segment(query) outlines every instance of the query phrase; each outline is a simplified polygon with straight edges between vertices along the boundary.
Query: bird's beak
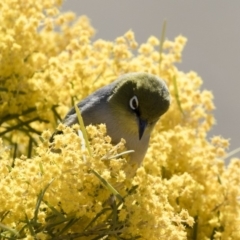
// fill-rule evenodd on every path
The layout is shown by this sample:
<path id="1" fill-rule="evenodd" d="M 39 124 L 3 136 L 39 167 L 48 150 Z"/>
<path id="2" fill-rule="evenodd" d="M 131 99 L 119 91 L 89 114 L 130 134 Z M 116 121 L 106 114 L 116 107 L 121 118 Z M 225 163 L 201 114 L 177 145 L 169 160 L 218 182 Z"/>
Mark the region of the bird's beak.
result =
<path id="1" fill-rule="evenodd" d="M 140 141 L 142 137 L 145 129 L 147 125 L 147 121 L 144 120 L 139 117 L 138 120 L 139 120 L 138 125 L 139 123 L 139 139 Z"/>

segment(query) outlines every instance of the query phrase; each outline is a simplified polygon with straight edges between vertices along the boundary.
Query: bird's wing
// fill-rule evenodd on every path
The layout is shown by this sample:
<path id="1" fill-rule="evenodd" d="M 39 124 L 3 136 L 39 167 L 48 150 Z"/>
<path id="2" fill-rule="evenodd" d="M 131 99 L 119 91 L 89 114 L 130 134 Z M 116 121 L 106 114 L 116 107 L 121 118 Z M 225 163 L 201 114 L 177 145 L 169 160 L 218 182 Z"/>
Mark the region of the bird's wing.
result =
<path id="1" fill-rule="evenodd" d="M 94 119 L 92 115 L 97 111 L 99 111 L 107 105 L 107 101 L 108 99 L 112 94 L 114 88 L 116 84 L 116 80 L 115 82 L 101 88 L 87 97 L 77 104 L 78 108 L 79 108 L 86 124 L 89 124 L 88 119 L 94 120 L 92 119 Z M 67 114 L 63 121 L 65 125 L 69 126 L 74 124 L 78 122 L 75 110 L 73 106 Z"/>

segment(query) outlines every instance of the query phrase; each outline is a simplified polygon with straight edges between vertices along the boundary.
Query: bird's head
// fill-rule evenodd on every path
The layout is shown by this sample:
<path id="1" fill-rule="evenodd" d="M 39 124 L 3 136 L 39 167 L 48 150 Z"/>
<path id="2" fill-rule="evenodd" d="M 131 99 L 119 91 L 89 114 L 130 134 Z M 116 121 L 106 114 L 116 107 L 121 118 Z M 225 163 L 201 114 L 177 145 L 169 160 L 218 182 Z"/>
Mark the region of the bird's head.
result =
<path id="1" fill-rule="evenodd" d="M 162 115 L 168 110 L 170 103 L 170 95 L 167 87 L 164 81 L 154 75 L 146 73 L 130 73 L 121 76 L 117 81 L 112 94 L 108 100 L 112 111 L 115 117 L 120 124 L 124 126 L 126 130 L 135 134 L 138 134 L 140 141 L 145 132 L 151 133 L 153 127 L 160 117 Z"/>

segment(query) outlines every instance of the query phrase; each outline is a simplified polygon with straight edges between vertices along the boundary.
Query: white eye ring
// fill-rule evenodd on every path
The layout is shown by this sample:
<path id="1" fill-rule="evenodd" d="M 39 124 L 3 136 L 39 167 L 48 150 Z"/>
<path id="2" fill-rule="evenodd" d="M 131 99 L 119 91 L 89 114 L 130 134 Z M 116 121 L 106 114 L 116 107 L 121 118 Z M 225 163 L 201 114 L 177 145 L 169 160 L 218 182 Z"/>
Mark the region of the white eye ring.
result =
<path id="1" fill-rule="evenodd" d="M 135 96 L 134 96 L 130 99 L 129 104 L 132 110 L 136 110 L 138 107 L 138 98 Z"/>

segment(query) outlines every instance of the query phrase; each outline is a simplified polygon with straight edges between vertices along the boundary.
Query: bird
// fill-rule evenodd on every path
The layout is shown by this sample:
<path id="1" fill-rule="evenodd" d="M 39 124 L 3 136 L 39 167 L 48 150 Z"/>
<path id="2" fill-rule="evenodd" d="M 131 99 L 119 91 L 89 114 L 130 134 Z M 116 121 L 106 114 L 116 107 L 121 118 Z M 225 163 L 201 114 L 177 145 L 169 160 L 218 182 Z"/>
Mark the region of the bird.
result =
<path id="1" fill-rule="evenodd" d="M 114 145 L 120 142 L 121 138 L 125 139 L 126 143 L 126 148 L 133 151 L 130 155 L 130 161 L 141 165 L 147 151 L 151 133 L 155 125 L 163 114 L 166 113 L 170 105 L 170 94 L 166 83 L 159 77 L 149 73 L 143 72 L 134 72 L 121 75 L 113 82 L 99 89 L 78 103 L 77 106 L 80 110 L 85 126 L 91 125 L 106 124 L 107 133 L 111 138 L 111 143 Z M 78 123 L 78 118 L 74 107 L 72 107 L 63 120 L 63 124 L 69 126 Z"/>

